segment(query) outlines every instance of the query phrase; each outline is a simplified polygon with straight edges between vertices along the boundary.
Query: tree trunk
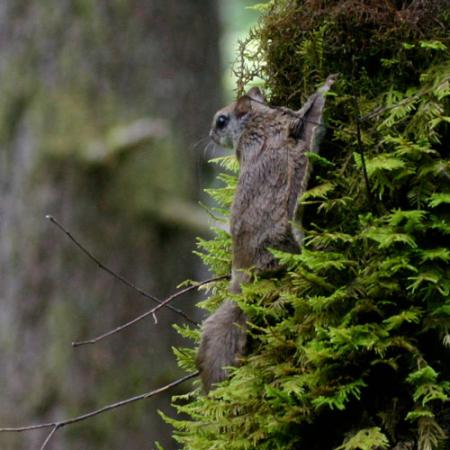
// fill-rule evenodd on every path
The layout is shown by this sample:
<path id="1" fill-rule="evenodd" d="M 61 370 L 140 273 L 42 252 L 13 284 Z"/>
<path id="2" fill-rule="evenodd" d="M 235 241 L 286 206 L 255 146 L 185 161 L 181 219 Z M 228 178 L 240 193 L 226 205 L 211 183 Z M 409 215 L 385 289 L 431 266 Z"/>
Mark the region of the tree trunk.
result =
<path id="1" fill-rule="evenodd" d="M 148 309 L 151 303 L 95 267 L 70 241 L 43 217 L 52 213 L 101 260 L 140 286 L 163 299 L 184 279 L 202 276 L 198 260 L 192 255 L 196 231 L 188 220 L 172 220 L 170 214 L 161 213 L 168 201 L 189 205 L 199 196 L 203 157 L 196 144 L 206 133 L 212 112 L 220 105 L 217 8 L 215 1 L 142 0 L 98 2 L 59 0 L 28 1 L 10 0 L 0 5 L 0 280 L 0 375 L 1 395 L 0 425 L 10 426 L 47 421 L 71 416 L 165 384 L 177 375 L 170 347 L 177 342 L 171 323 L 184 321 L 169 311 L 160 312 L 156 326 L 151 319 L 94 346 L 72 349 L 71 341 L 97 335 Z M 157 416 L 156 409 L 168 410 L 168 399 L 162 397 L 96 418 L 56 434 L 47 448 L 149 448 L 156 439 L 171 449 L 170 432 Z M 0 435 L 0 447 L 9 450 L 40 447 L 46 432 L 34 431 L 23 435 Z M 185 297 L 177 305 L 193 315 L 192 298 Z M 134 139 L 144 123 L 150 126 L 143 138 Z"/>

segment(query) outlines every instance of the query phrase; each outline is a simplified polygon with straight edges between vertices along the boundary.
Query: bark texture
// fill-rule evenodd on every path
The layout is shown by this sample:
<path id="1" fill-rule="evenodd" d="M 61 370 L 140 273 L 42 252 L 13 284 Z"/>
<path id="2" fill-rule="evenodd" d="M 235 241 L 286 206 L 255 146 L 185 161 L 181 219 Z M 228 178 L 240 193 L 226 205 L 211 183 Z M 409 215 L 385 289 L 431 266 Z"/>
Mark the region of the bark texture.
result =
<path id="1" fill-rule="evenodd" d="M 149 303 L 96 268 L 43 217 L 50 213 L 61 221 L 105 263 L 159 297 L 165 297 L 180 281 L 197 276 L 200 269 L 192 254 L 195 232 L 162 212 L 167 202 L 187 204 L 198 196 L 203 174 L 202 151 L 195 145 L 206 133 L 212 113 L 220 103 L 218 47 L 219 28 L 215 1 L 138 0 L 101 2 L 58 0 L 28 1 L 8 0 L 0 4 L 0 346 L 1 424 L 14 426 L 70 416 L 158 386 L 176 376 L 170 348 L 176 341 L 170 323 L 180 320 L 170 312 L 162 312 L 156 327 L 150 320 L 93 347 L 71 350 L 70 341 L 96 335 L 130 318 L 149 307 Z M 56 434 L 48 448 L 78 449 L 149 448 L 156 439 L 171 449 L 170 434 L 155 412 L 159 408 L 167 411 L 168 399 L 160 398 L 116 412 Z M 0 436 L 0 447 L 10 450 L 39 447 L 46 434 L 38 432 Z M 192 312 L 192 300 L 185 298 L 179 305 Z"/>

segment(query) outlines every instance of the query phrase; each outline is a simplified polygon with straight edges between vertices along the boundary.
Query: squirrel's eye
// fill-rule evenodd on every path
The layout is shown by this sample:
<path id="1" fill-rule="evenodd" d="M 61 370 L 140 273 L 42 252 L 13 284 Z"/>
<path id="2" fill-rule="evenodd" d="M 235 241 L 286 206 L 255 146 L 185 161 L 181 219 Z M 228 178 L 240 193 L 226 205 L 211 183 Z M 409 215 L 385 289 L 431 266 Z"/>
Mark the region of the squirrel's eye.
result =
<path id="1" fill-rule="evenodd" d="M 219 115 L 217 119 L 216 120 L 216 126 L 218 129 L 222 129 L 227 125 L 229 121 L 229 117 L 225 115 Z"/>

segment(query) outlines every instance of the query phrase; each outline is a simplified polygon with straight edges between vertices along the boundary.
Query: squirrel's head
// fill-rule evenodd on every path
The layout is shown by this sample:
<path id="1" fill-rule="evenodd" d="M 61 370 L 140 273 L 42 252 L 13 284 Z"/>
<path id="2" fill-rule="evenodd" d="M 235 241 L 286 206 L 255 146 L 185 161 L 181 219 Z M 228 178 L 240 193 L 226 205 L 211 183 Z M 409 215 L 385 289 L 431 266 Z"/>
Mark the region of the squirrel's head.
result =
<path id="1" fill-rule="evenodd" d="M 249 90 L 246 94 L 242 96 L 235 102 L 223 108 L 216 113 L 214 117 L 210 132 L 210 137 L 218 144 L 227 148 L 236 148 L 245 124 L 251 112 L 266 107 L 264 98 L 261 92 L 258 88 L 254 87 Z"/>

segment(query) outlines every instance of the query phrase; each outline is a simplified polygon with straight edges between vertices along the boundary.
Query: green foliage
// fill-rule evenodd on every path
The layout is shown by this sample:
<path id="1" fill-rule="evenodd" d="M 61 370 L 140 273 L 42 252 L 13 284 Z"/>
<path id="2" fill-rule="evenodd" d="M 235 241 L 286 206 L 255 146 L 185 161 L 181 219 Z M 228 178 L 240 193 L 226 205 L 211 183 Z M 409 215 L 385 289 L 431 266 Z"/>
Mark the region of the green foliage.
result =
<path id="1" fill-rule="evenodd" d="M 315 170 L 308 190 L 300 200 L 304 208 L 305 242 L 300 255 L 275 252 L 287 271 L 275 279 L 257 279 L 243 289 L 242 295 L 233 297 L 249 317 L 250 349 L 244 361 L 221 386 L 205 397 L 198 389 L 186 397 L 174 399 L 178 411 L 186 414 L 188 419 L 167 419 L 175 428 L 175 439 L 187 449 L 282 449 L 335 450 L 406 448 L 411 441 L 418 450 L 442 450 L 449 430 L 450 356 L 450 268 L 449 233 L 450 169 L 449 165 L 450 119 L 450 62 L 448 30 L 450 11 L 444 2 L 430 1 L 427 9 L 409 10 L 407 6 L 395 14 L 386 1 L 356 2 L 283 0 L 270 2 L 262 9 L 261 25 L 250 34 L 259 47 L 246 55 L 253 71 L 256 55 L 264 55 L 258 75 L 263 77 L 275 103 L 296 107 L 301 103 L 300 92 L 307 96 L 330 71 L 342 73 L 327 107 L 329 129 L 318 158 L 311 155 Z M 200 241 L 200 254 L 207 265 L 220 276 L 230 269 L 230 235 L 218 230 L 213 241 Z M 210 191 L 223 213 L 229 206 L 236 183 L 233 173 L 222 176 L 223 188 Z M 229 295 L 223 282 L 203 305 L 212 310 Z M 177 350 L 182 367 L 192 369 L 193 350 Z M 356 132 L 360 124 L 369 186 L 364 182 L 362 155 Z M 219 162 L 234 170 L 236 165 L 228 159 Z M 185 335 L 198 340 L 198 334 L 184 331 Z M 251 77 L 248 72 L 241 80 L 242 85 Z M 430 13 L 439 15 L 438 22 L 430 17 Z"/>
<path id="2" fill-rule="evenodd" d="M 374 427 L 372 428 L 364 429 L 359 431 L 350 438 L 343 444 L 336 449 L 338 450 L 365 450 L 380 449 L 384 449 L 388 448 L 388 440 L 378 427 Z"/>

